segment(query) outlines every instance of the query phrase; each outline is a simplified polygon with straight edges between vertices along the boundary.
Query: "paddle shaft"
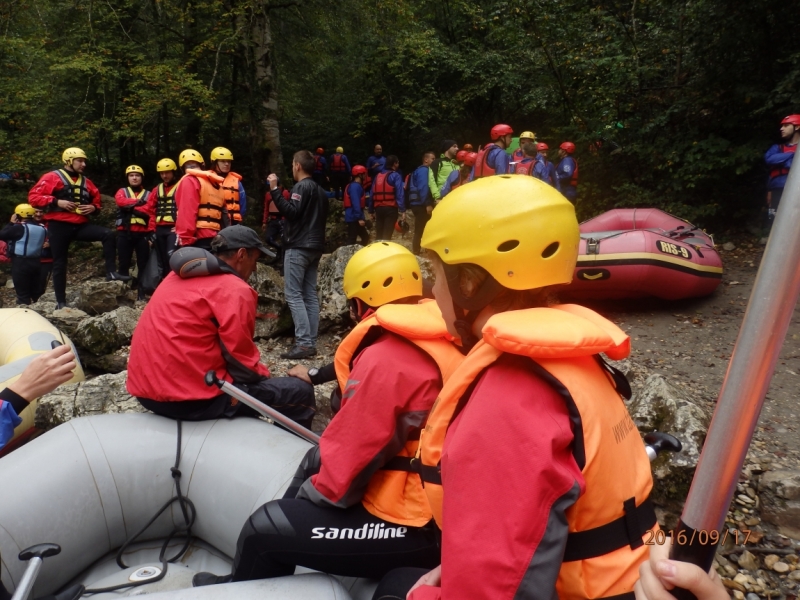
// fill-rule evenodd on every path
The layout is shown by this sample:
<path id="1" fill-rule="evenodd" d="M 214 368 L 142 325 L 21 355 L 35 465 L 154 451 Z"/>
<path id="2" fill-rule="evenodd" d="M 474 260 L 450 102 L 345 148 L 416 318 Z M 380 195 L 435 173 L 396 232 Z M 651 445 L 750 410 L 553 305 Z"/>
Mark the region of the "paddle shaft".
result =
<path id="1" fill-rule="evenodd" d="M 206 385 L 217 385 L 221 390 L 237 400 L 243 403 L 262 415 L 280 424 L 300 437 L 313 444 L 318 445 L 320 437 L 316 434 L 302 426 L 240 389 L 222 379 L 218 379 L 212 370 L 206 376 Z"/>
<path id="2" fill-rule="evenodd" d="M 719 396 L 711 423 L 679 524 L 684 533 L 674 537 L 688 543 L 673 543 L 671 556 L 676 559 L 694 563 L 706 570 L 710 568 L 717 546 L 710 542 L 708 532 L 721 531 L 735 489 L 800 292 L 800 268 L 796 265 L 800 252 L 800 168 L 791 171 L 758 273 L 739 334 Z M 683 590 L 673 590 L 673 594 L 681 598 L 694 597 Z"/>

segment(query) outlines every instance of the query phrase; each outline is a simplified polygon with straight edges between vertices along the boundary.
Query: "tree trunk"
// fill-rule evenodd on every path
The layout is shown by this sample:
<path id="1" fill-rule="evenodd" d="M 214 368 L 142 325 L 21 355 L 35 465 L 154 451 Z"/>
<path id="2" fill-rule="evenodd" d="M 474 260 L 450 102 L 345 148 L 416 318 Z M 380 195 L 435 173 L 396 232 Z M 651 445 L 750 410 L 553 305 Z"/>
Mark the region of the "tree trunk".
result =
<path id="1" fill-rule="evenodd" d="M 247 21 L 246 29 L 247 33 L 244 37 L 245 53 L 248 68 L 246 78 L 249 95 L 250 133 L 254 175 L 259 182 L 264 182 L 268 173 L 276 173 L 281 179 L 285 175 L 279 135 L 277 77 L 273 56 L 273 42 L 267 4 L 261 0 L 250 0 L 252 2 L 243 16 Z"/>

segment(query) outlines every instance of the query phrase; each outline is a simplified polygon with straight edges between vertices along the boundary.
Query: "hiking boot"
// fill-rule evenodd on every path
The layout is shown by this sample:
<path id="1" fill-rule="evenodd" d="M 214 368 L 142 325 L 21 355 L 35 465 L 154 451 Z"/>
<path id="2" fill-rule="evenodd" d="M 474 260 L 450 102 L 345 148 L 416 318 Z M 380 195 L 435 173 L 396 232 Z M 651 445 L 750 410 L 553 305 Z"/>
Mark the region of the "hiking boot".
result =
<path id="1" fill-rule="evenodd" d="M 192 581 L 192 587 L 198 587 L 228 583 L 232 580 L 232 575 L 221 575 L 219 576 L 209 572 L 201 572 L 194 575 Z"/>
<path id="2" fill-rule="evenodd" d="M 116 280 L 125 282 L 129 281 L 133 278 L 128 275 L 123 275 L 119 273 L 115 272 L 109 272 L 106 276 L 106 281 L 114 281 Z"/>
<path id="3" fill-rule="evenodd" d="M 317 352 L 315 347 L 306 347 L 297 345 L 293 347 L 287 352 L 280 354 L 281 358 L 288 359 L 297 359 L 308 358 L 316 356 Z"/>
<path id="4" fill-rule="evenodd" d="M 67 308 L 67 304 L 64 302 L 57 302 L 57 308 L 55 309 L 60 310 L 66 308 Z"/>

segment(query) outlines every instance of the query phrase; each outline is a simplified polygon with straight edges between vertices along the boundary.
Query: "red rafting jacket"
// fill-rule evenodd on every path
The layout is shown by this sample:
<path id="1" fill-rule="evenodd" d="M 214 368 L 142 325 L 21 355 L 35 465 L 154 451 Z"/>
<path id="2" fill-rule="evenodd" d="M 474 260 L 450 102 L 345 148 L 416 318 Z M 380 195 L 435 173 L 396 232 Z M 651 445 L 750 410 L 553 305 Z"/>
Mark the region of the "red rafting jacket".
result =
<path id="1" fill-rule="evenodd" d="M 144 187 L 140 190 L 148 194 L 147 202 L 143 205 L 136 208 L 135 211 L 147 215 L 149 218 L 147 226 L 143 226 L 139 224 L 131 223 L 129 230 L 133 232 L 150 232 L 155 231 L 155 210 L 157 198 L 157 193 L 148 192 Z M 138 199 L 134 198 L 129 198 L 126 193 L 127 187 L 118 190 L 115 195 L 115 200 L 118 207 L 123 208 L 128 208 L 136 206 Z M 127 227 L 117 226 L 117 231 L 127 230 Z M 137 216 L 135 212 L 133 216 Z"/>
<path id="2" fill-rule="evenodd" d="M 29 191 L 28 201 L 33 207 L 44 209 L 45 213 L 43 217 L 44 221 L 54 220 L 77 224 L 82 224 L 88 222 L 88 217 L 77 213 L 52 210 L 56 200 L 53 194 L 65 188 L 64 184 L 57 172 L 53 171 L 43 175 L 33 188 Z M 99 189 L 88 179 L 84 177 L 86 184 L 86 189 L 96 210 L 94 214 L 102 208 Z M 78 176 L 71 177 L 75 183 L 79 180 Z"/>
<path id="3" fill-rule="evenodd" d="M 556 585 L 568 532 L 565 512 L 585 489 L 585 481 L 572 453 L 573 437 L 567 405 L 557 392 L 535 374 L 524 368 L 524 358 L 504 357 L 489 367 L 474 389 L 466 406 L 450 427 L 443 447 L 442 474 L 444 488 L 442 542 L 442 587 L 422 586 L 409 597 L 414 600 L 449 600 L 467 598 L 474 600 L 499 600 L 549 598 L 556 597 Z"/>
<path id="4" fill-rule="evenodd" d="M 264 202 L 264 209 L 262 222 L 262 226 L 266 226 L 268 220 L 277 218 L 284 219 L 271 197 L 269 190 L 265 195 Z M 282 187 L 282 195 L 286 201 L 290 201 L 290 194 L 288 190 Z"/>
<path id="5" fill-rule="evenodd" d="M 219 395 L 219 389 L 204 384 L 205 373 L 213 369 L 219 377 L 227 381 L 252 382 L 269 376 L 269 371 L 260 361 L 259 351 L 253 341 L 257 300 L 257 292 L 237 275 L 223 274 L 183 279 L 171 272 L 160 285 L 145 308 L 132 338 L 126 387 L 131 395 L 159 401 L 206 400 Z"/>
<path id="6" fill-rule="evenodd" d="M 302 485 L 297 497 L 308 499 L 319 505 L 345 508 L 360 503 L 373 474 L 396 455 L 409 439 L 409 434 L 418 430 L 408 424 L 422 413 L 429 412 L 441 388 L 441 375 L 435 361 L 423 351 L 410 342 L 395 334 L 386 332 L 374 343 L 362 351 L 355 360 L 339 411 L 323 433 L 319 445 L 321 470 Z"/>

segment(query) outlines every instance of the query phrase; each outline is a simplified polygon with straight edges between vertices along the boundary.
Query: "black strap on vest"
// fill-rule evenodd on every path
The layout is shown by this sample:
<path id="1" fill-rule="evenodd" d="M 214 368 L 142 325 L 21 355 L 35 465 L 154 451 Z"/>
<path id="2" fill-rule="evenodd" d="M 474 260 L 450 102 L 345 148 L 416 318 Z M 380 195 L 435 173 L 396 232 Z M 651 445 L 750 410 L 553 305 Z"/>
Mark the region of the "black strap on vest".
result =
<path id="1" fill-rule="evenodd" d="M 569 533 L 563 561 L 568 562 L 589 559 L 607 554 L 627 546 L 633 549 L 643 546 L 642 536 L 656 525 L 657 519 L 650 497 L 639 506 L 635 506 L 635 498 L 630 498 L 624 501 L 624 515 L 607 524 L 584 531 Z"/>
<path id="2" fill-rule="evenodd" d="M 442 485 L 441 474 L 439 467 L 435 467 L 423 465 L 419 459 L 412 457 L 395 456 L 386 463 L 381 470 L 389 470 L 409 472 L 418 474 L 424 483 L 430 483 L 438 485 Z"/>

